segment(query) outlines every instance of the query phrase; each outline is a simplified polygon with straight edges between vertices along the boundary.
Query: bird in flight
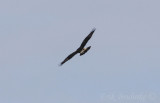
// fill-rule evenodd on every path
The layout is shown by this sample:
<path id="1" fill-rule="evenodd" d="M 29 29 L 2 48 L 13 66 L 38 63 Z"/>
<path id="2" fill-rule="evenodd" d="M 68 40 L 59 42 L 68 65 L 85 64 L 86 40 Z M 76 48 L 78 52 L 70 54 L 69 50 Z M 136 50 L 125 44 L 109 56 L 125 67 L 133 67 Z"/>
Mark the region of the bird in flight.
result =
<path id="1" fill-rule="evenodd" d="M 72 53 L 67 57 L 60 63 L 60 67 L 62 65 L 69 60 L 78 53 L 80 53 L 80 56 L 84 55 L 91 47 L 92 46 L 90 46 L 86 48 L 84 48 L 87 43 L 92 36 L 96 29 L 94 27 L 91 32 L 89 34 L 83 41 L 78 49 Z"/>

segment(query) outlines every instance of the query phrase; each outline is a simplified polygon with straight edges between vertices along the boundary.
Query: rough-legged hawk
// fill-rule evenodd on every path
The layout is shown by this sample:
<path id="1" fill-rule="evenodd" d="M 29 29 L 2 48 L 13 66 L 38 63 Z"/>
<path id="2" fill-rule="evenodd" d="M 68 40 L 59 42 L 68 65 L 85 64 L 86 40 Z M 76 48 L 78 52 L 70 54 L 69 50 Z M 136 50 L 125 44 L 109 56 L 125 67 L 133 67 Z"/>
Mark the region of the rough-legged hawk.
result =
<path id="1" fill-rule="evenodd" d="M 80 56 L 86 53 L 91 47 L 92 46 L 90 46 L 86 48 L 83 47 L 87 44 L 87 43 L 90 38 L 91 38 L 93 34 L 96 29 L 94 27 L 91 32 L 89 34 L 83 41 L 78 49 L 72 53 L 67 57 L 63 60 L 65 61 L 63 61 L 59 64 L 62 65 L 69 60 L 75 55 L 78 53 L 80 53 Z"/>

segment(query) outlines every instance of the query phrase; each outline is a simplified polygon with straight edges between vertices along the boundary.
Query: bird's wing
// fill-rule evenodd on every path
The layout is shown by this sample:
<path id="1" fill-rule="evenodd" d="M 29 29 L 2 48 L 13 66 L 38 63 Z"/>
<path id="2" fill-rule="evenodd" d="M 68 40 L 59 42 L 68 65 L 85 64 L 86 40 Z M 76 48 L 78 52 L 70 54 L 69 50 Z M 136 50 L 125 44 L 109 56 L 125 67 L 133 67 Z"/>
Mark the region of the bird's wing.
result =
<path id="1" fill-rule="evenodd" d="M 94 27 L 91 32 L 89 34 L 83 41 L 80 46 L 79 49 L 83 49 L 86 44 L 90 38 L 91 38 L 93 34 L 96 29 Z"/>
<path id="2" fill-rule="evenodd" d="M 64 59 L 64 61 L 62 61 L 60 65 L 62 65 L 69 60 L 75 55 L 79 52 L 76 51 L 72 53 L 70 55 Z"/>

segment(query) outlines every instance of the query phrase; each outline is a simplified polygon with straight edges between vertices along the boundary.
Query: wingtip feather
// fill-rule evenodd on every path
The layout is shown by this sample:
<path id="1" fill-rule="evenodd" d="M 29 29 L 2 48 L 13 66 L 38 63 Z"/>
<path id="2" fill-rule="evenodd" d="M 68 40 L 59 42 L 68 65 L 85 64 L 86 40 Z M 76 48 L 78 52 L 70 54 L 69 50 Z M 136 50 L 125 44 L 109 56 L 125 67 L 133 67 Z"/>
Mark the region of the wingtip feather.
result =
<path id="1" fill-rule="evenodd" d="M 97 30 L 96 29 L 95 26 L 92 30 L 93 31 Z"/>

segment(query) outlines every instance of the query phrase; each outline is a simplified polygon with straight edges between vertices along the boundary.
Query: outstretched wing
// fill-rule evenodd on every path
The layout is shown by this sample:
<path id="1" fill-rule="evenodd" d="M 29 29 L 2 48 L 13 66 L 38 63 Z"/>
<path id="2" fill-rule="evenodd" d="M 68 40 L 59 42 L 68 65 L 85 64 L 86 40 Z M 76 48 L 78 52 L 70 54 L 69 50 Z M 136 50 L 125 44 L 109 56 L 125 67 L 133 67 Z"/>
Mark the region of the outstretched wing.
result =
<path id="1" fill-rule="evenodd" d="M 83 41 L 78 49 L 81 50 L 82 50 L 88 41 L 92 36 L 94 32 L 96 29 L 94 27 L 91 32 L 89 34 Z"/>
<path id="2" fill-rule="evenodd" d="M 72 53 L 68 56 L 68 57 L 64 59 L 65 60 L 61 62 L 60 67 L 62 65 L 69 60 L 75 55 L 79 52 L 76 51 Z"/>

